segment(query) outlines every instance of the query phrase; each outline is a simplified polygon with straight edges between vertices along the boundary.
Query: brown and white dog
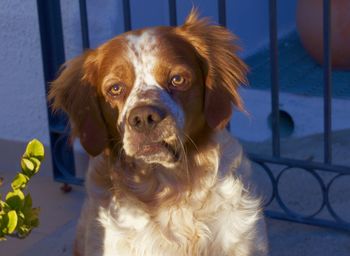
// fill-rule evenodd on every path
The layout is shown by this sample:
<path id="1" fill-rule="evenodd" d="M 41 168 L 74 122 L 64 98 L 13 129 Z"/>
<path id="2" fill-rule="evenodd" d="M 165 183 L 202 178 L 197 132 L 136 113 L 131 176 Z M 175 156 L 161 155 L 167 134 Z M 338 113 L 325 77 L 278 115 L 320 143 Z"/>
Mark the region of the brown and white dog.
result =
<path id="1" fill-rule="evenodd" d="M 58 78 L 53 82 L 49 97 L 53 102 L 53 109 L 62 109 L 68 114 L 74 135 L 80 138 L 81 144 L 91 156 L 86 181 L 87 196 L 78 226 L 74 255 L 130 255 L 134 256 L 203 255 L 267 255 L 266 237 L 260 202 L 247 189 L 238 173 L 249 171 L 249 165 L 242 152 L 241 146 L 225 129 L 231 115 L 233 105 L 241 110 L 242 104 L 236 88 L 246 81 L 246 66 L 236 55 L 235 37 L 225 28 L 211 24 L 207 19 L 199 19 L 193 10 L 183 26 L 175 27 L 157 27 L 128 32 L 118 36 L 94 50 L 89 51 L 67 63 Z"/>

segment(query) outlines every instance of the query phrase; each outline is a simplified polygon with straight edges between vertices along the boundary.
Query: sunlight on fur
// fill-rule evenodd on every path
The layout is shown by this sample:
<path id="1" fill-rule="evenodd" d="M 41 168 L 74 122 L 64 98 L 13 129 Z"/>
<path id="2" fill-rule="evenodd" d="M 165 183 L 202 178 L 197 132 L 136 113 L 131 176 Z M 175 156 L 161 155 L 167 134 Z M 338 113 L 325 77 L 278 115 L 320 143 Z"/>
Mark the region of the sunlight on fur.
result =
<path id="1" fill-rule="evenodd" d="M 242 110 L 243 104 L 236 89 L 246 82 L 247 67 L 237 55 L 236 37 L 225 28 L 213 24 L 207 19 L 199 19 L 196 11 L 192 10 L 184 24 L 177 27 L 156 27 L 127 32 L 112 39 L 94 50 L 90 50 L 65 64 L 58 78 L 52 82 L 49 98 L 55 111 L 63 110 L 68 115 L 74 137 L 78 137 L 91 157 L 86 178 L 87 196 L 78 225 L 75 246 L 75 255 L 126 255 L 134 256 L 195 255 L 223 255 L 245 256 L 267 255 L 266 233 L 260 200 L 250 192 L 249 184 L 244 181 L 249 175 L 250 166 L 239 144 L 225 128 L 231 117 L 233 107 Z"/>

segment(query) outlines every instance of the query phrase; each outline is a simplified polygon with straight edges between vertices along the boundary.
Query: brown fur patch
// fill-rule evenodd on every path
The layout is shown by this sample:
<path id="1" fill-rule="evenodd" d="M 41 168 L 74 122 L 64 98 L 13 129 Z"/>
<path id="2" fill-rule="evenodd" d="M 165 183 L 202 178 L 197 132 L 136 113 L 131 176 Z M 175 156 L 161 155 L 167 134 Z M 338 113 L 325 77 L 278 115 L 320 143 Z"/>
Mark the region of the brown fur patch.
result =
<path id="1" fill-rule="evenodd" d="M 236 55 L 238 48 L 236 44 L 236 37 L 229 31 L 223 27 L 211 24 L 208 19 L 199 19 L 196 10 L 192 10 L 184 25 L 176 28 L 176 33 L 185 39 L 193 45 L 199 55 L 203 60 L 205 65 L 206 75 L 205 81 L 206 87 L 205 111 L 208 123 L 213 129 L 221 129 L 226 126 L 231 116 L 232 110 L 231 102 L 239 109 L 243 109 L 243 104 L 237 91 L 238 85 L 247 83 L 246 77 L 247 69 L 246 65 Z"/>

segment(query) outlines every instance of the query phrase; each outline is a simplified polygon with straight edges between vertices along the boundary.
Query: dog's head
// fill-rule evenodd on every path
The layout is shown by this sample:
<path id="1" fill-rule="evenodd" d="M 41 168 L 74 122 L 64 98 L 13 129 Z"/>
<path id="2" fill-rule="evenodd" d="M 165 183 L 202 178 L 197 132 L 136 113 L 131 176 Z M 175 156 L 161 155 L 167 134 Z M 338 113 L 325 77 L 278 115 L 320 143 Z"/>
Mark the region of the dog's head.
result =
<path id="1" fill-rule="evenodd" d="M 150 164 L 157 163 L 166 167 L 175 165 L 183 156 L 187 144 L 198 143 L 203 135 L 219 129 L 224 129 L 230 118 L 233 105 L 241 109 L 242 104 L 237 92 L 238 85 L 245 82 L 246 67 L 236 55 L 235 37 L 225 28 L 211 24 L 205 19 L 198 19 L 196 12 L 192 11 L 184 25 L 177 27 L 156 27 L 125 33 L 107 42 L 95 50 L 91 50 L 65 64 L 59 76 L 52 84 L 49 97 L 53 100 L 53 109 L 62 109 L 68 113 L 74 134 L 79 137 L 84 148 L 92 155 L 97 155 L 107 148 L 118 153 L 122 148 L 127 156 Z"/>

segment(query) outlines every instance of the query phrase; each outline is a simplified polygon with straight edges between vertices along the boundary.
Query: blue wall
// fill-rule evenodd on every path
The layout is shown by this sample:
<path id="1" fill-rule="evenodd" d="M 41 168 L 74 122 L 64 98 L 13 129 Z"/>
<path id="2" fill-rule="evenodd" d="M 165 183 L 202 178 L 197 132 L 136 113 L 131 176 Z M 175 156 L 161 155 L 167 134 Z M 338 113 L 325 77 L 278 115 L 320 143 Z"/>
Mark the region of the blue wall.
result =
<path id="1" fill-rule="evenodd" d="M 261 48 L 267 45 L 268 41 L 268 0 L 226 0 L 227 14 L 227 27 L 239 36 L 241 45 L 244 51 L 242 52 L 243 56 L 249 56 Z M 102 1 L 88 0 L 88 7 L 92 46 L 96 46 L 115 35 L 123 32 L 122 0 L 104 0 L 102 5 Z M 132 28 L 141 28 L 150 26 L 165 25 L 169 24 L 168 11 L 168 0 L 131 0 L 130 2 L 132 13 Z M 177 5 L 178 23 L 182 24 L 192 7 L 195 6 L 199 8 L 201 16 L 210 16 L 214 21 L 218 20 L 217 0 L 177 0 Z M 279 34 L 281 37 L 295 28 L 295 14 L 296 0 L 284 0 L 278 2 L 278 12 Z M 78 14 L 76 18 L 78 23 Z"/>
<path id="2" fill-rule="evenodd" d="M 239 36 L 241 45 L 243 49 L 241 54 L 245 57 L 250 55 L 268 44 L 268 0 L 226 0 L 227 14 L 227 27 Z M 91 39 L 91 46 L 95 47 L 116 35 L 123 32 L 123 23 L 122 0 L 106 0 L 102 1 L 92 0 L 87 0 L 88 6 L 89 24 Z M 132 28 L 138 28 L 169 24 L 168 9 L 168 1 L 164 0 L 130 0 L 132 23 Z M 79 36 L 80 32 L 79 21 L 78 5 L 69 0 L 62 0 L 62 7 L 66 33 L 66 47 L 68 56 L 73 56 L 79 53 L 79 49 L 81 44 Z M 218 21 L 217 0 L 177 0 L 177 15 L 179 25 L 183 22 L 193 6 L 198 6 L 201 16 L 210 16 L 214 21 Z M 286 0 L 282 1 L 278 1 L 278 23 L 279 35 L 282 36 L 295 29 L 295 14 L 296 0 Z"/>

